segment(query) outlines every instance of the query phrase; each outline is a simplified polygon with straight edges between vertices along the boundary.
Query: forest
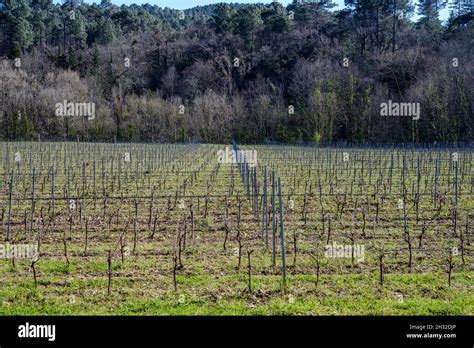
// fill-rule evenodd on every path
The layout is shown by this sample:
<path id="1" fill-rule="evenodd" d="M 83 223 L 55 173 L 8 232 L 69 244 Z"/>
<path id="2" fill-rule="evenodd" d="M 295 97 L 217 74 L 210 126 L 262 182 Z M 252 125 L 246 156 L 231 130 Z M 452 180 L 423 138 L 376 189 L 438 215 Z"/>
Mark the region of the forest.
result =
<path id="1" fill-rule="evenodd" d="M 344 8 L 336 11 L 331 0 L 294 2 L 286 7 L 276 2 L 269 4 L 223 4 L 201 6 L 183 11 L 149 5 L 116 6 L 107 0 L 92 4 L 71 0 L 57 4 L 50 0 L 0 0 L 0 138 L 8 140 L 32 140 L 36 139 L 137 142 L 185 142 L 226 143 L 233 140 L 242 143 L 330 144 L 342 142 L 350 144 L 373 143 L 468 143 L 472 141 L 474 128 L 474 72 L 473 63 L 474 17 L 473 0 L 346 0 Z M 419 118 L 381 116 L 381 106 L 391 102 L 414 103 L 419 107 Z M 94 105 L 95 117 L 67 115 L 57 116 L 56 105 L 70 102 Z M 440 21 L 439 12 L 449 8 L 449 20 Z"/>

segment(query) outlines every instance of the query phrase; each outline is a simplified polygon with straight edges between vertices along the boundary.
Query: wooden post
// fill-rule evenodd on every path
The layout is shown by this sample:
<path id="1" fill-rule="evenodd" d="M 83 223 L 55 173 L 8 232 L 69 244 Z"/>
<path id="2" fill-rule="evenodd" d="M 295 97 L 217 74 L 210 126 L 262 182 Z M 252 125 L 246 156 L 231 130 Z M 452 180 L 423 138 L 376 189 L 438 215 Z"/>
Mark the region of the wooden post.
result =
<path id="1" fill-rule="evenodd" d="M 457 210 L 458 202 L 458 161 L 456 161 L 455 164 L 455 204 Z"/>
<path id="2" fill-rule="evenodd" d="M 82 222 L 82 212 L 85 214 L 85 192 L 86 188 L 85 183 L 85 163 L 83 160 L 82 165 L 82 196 L 81 209 L 80 222 Z"/>
<path id="3" fill-rule="evenodd" d="M 246 183 L 247 199 L 250 199 L 250 174 L 249 165 L 246 158 L 245 159 L 245 169 Z"/>
<path id="4" fill-rule="evenodd" d="M 54 191 L 54 167 L 51 167 L 51 185 L 52 183 L 51 192 L 51 206 L 50 204 L 51 209 L 51 213 L 54 214 L 54 200 L 55 196 Z"/>
<path id="5" fill-rule="evenodd" d="M 272 174 L 272 203 L 271 201 L 272 207 L 272 264 L 274 268 L 276 265 L 276 222 L 275 191 L 275 173 L 273 169 Z"/>
<path id="6" fill-rule="evenodd" d="M 280 232 L 282 259 L 282 268 L 283 284 L 285 290 L 286 288 L 286 260 L 285 256 L 286 256 L 284 231 L 283 210 L 282 198 L 281 183 L 281 179 L 279 176 L 278 181 L 278 188 L 279 202 L 280 224 Z"/>
<path id="7" fill-rule="evenodd" d="M 96 187 L 96 162 L 94 159 L 93 166 L 93 182 L 94 200 L 94 210 L 96 207 L 97 196 Z"/>
<path id="8" fill-rule="evenodd" d="M 12 202 L 13 196 L 14 180 L 13 171 L 11 171 L 9 187 L 9 203 L 8 218 L 8 222 L 6 239 L 8 242 L 11 232 L 11 220 Z"/>
<path id="9" fill-rule="evenodd" d="M 267 202 L 268 198 L 267 193 L 267 169 L 265 165 L 264 170 L 264 179 L 263 194 L 262 225 L 262 239 L 264 236 L 265 240 L 265 244 L 267 250 L 268 248 L 268 206 Z"/>
<path id="10" fill-rule="evenodd" d="M 32 187 L 31 206 L 31 214 L 30 231 L 34 230 L 33 229 L 34 220 L 35 210 L 35 172 L 35 168 L 33 168 L 32 175 Z"/>
<path id="11" fill-rule="evenodd" d="M 437 206 L 437 188 L 439 169 L 439 161 L 437 158 L 435 161 L 435 176 L 434 191 L 433 195 L 434 207 L 435 209 Z"/>
<path id="12" fill-rule="evenodd" d="M 418 165 L 417 182 L 417 193 L 416 198 L 418 202 L 420 199 L 420 185 L 422 170 L 422 160 L 420 154 L 418 157 Z"/>

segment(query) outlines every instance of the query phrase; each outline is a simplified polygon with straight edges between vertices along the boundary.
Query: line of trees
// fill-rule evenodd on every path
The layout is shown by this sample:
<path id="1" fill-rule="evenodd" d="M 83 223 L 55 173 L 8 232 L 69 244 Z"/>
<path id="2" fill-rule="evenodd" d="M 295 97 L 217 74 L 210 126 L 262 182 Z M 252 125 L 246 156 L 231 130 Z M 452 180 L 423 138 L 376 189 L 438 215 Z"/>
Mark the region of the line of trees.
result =
<path id="1" fill-rule="evenodd" d="M 52 0 L 0 0 L 0 26 L 1 88 L 0 137 L 11 139 L 49 138 L 136 141 L 186 141 L 225 142 L 235 139 L 241 142 L 263 142 L 268 141 L 329 143 L 339 141 L 360 142 L 466 142 L 472 140 L 474 120 L 473 22 L 473 0 L 417 0 L 347 0 L 344 10 L 332 11 L 333 3 L 329 0 L 294 2 L 286 7 L 276 2 L 267 5 L 217 4 L 180 11 L 148 5 L 115 6 L 108 0 L 102 0 L 100 4 L 86 4 L 78 0 L 69 0 L 61 4 L 53 4 Z M 389 101 L 420 103 L 420 120 L 407 117 L 380 117 L 380 105 Z M 95 103 L 96 118 L 55 116 L 55 105 L 64 101 Z M 439 11 L 449 5 L 451 15 L 446 23 L 439 21 Z M 416 22 L 411 20 L 415 12 L 420 16 Z"/>

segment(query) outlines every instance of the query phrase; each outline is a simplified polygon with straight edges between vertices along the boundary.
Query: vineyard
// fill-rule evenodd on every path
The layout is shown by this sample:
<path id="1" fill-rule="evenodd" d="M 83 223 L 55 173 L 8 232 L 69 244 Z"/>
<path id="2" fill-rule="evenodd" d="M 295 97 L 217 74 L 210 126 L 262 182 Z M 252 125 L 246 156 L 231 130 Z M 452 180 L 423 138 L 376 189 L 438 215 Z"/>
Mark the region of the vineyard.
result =
<path id="1" fill-rule="evenodd" d="M 107 144 L 37 142 L 0 142 L 0 242 L 4 256 L 0 261 L 0 314 L 5 315 L 416 315 L 474 315 L 474 252 L 472 233 L 474 216 L 472 148 L 416 147 L 316 147 L 263 145 L 253 146 L 192 144 Z M 23 246 L 36 250 L 33 256 L 19 257 L 7 252 Z"/>

